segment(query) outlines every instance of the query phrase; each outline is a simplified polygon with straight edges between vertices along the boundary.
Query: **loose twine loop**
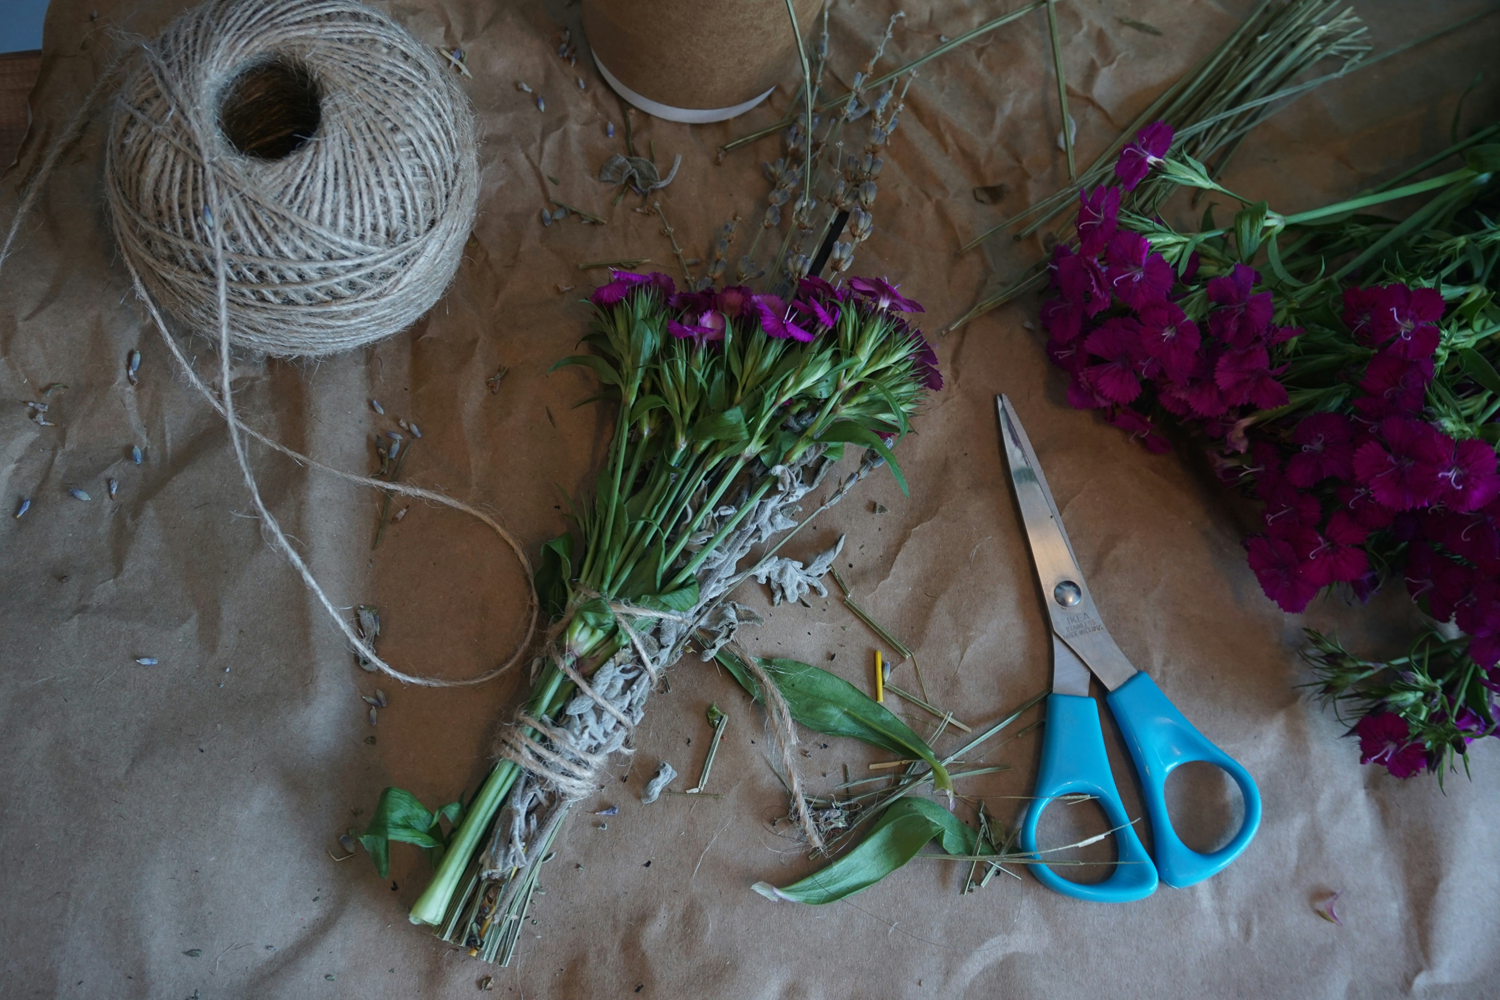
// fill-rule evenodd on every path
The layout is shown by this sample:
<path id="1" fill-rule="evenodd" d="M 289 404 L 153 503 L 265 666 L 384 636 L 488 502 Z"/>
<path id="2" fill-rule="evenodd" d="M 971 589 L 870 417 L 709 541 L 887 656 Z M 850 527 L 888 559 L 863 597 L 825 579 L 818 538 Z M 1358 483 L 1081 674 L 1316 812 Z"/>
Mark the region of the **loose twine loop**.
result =
<path id="1" fill-rule="evenodd" d="M 233 347 L 276 356 L 320 356 L 372 343 L 409 327 L 440 298 L 456 271 L 477 208 L 478 174 L 474 121 L 467 99 L 425 46 L 394 21 L 354 0 L 208 0 L 111 65 L 47 153 L 24 195 L 0 253 L 3 261 L 61 155 L 81 134 L 100 95 L 128 68 L 111 117 L 104 168 L 106 203 L 118 246 L 139 298 L 190 382 L 226 421 L 239 468 L 265 530 L 353 647 L 378 670 L 402 682 L 429 688 L 478 685 L 510 669 L 524 655 L 535 632 L 539 601 L 530 589 L 527 632 L 505 663 L 472 677 L 452 680 L 406 674 L 381 659 L 324 591 L 265 504 L 247 457 L 245 437 L 344 481 L 441 504 L 477 518 L 506 542 L 531 586 L 531 566 L 519 542 L 486 513 L 442 493 L 346 472 L 303 455 L 240 423 L 234 403 L 230 365 Z M 168 329 L 167 314 L 190 330 L 216 332 L 221 390 L 216 394 L 203 380 Z"/>

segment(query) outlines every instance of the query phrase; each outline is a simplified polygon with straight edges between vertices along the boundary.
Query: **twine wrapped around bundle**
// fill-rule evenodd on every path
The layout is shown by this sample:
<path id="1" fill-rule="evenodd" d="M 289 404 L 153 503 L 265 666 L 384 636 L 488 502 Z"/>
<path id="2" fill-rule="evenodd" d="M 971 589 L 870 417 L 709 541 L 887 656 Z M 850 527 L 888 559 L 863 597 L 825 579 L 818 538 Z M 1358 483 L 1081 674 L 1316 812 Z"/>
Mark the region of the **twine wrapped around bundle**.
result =
<path id="1" fill-rule="evenodd" d="M 439 299 L 455 274 L 477 207 L 478 175 L 474 120 L 466 98 L 427 47 L 386 16 L 354 0 L 210 0 L 176 20 L 147 46 L 116 99 L 106 148 L 105 193 L 119 249 L 155 301 L 187 328 L 206 332 L 220 325 L 212 230 L 219 228 L 225 257 L 231 344 L 271 355 L 315 357 L 371 343 L 409 327 Z M 220 192 L 219 205 L 208 203 L 213 186 Z"/>

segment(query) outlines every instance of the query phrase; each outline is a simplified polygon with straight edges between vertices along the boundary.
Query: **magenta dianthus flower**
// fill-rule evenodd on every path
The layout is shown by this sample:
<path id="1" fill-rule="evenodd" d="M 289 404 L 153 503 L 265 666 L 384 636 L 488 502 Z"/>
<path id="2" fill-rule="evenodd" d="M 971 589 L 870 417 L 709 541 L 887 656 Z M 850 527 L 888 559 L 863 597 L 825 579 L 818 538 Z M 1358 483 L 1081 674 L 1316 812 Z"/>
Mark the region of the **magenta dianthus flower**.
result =
<path id="1" fill-rule="evenodd" d="M 1148 174 L 1152 166 L 1160 163 L 1172 145 L 1174 134 L 1171 126 L 1161 120 L 1142 129 L 1131 143 L 1123 149 L 1115 166 L 1115 171 L 1126 191 L 1133 191 Z"/>
<path id="2" fill-rule="evenodd" d="M 1103 363 L 1089 365 L 1084 372 L 1088 382 L 1098 395 L 1112 403 L 1122 404 L 1131 402 L 1140 394 L 1141 388 L 1137 367 L 1143 356 L 1139 324 L 1125 317 L 1115 317 L 1105 321 L 1097 330 L 1088 335 L 1085 345 L 1089 353 L 1100 359 Z"/>
<path id="3" fill-rule="evenodd" d="M 1188 376 L 1192 368 L 1201 340 L 1197 324 L 1187 319 L 1183 311 L 1172 303 L 1165 300 L 1145 306 L 1139 310 L 1141 344 L 1146 353 L 1159 362 L 1165 375 L 1174 380 Z"/>
<path id="4" fill-rule="evenodd" d="M 1415 361 L 1402 358 L 1389 351 L 1381 351 L 1372 358 L 1358 387 L 1364 395 L 1352 401 L 1356 410 L 1365 420 L 1377 421 L 1390 416 L 1416 414 L 1423 406 L 1427 386 L 1433 378 L 1434 366 L 1430 358 Z"/>
<path id="5" fill-rule="evenodd" d="M 1274 376 L 1269 366 L 1269 356 L 1265 347 L 1256 345 L 1240 350 L 1226 352 L 1218 361 L 1215 368 L 1215 381 L 1227 402 L 1233 406 L 1249 404 L 1261 409 L 1268 409 L 1284 405 L 1288 399 L 1287 390 Z"/>
<path id="6" fill-rule="evenodd" d="M 1266 595 L 1284 611 L 1290 613 L 1301 613 L 1320 589 L 1302 573 L 1303 564 L 1290 542 L 1266 536 L 1252 536 L 1244 542 L 1249 564 Z"/>
<path id="7" fill-rule="evenodd" d="M 1091 192 L 1080 191 L 1080 205 L 1076 225 L 1080 241 L 1080 249 L 1084 255 L 1096 257 L 1105 247 L 1117 230 L 1120 199 L 1120 188 L 1100 186 Z"/>
<path id="8" fill-rule="evenodd" d="M 1110 240 L 1105 254 L 1107 278 L 1114 295 L 1134 310 L 1166 300 L 1175 278 L 1172 268 L 1161 255 L 1151 251 L 1149 242 L 1145 237 L 1133 232 L 1119 231 Z"/>
<path id="9" fill-rule="evenodd" d="M 1393 776 L 1405 779 L 1424 769 L 1427 762 L 1425 750 L 1420 744 L 1411 740 L 1409 726 L 1403 718 L 1389 711 L 1380 711 L 1363 716 L 1352 730 L 1360 739 L 1362 764 L 1378 763 L 1385 767 Z"/>
<path id="10" fill-rule="evenodd" d="M 1353 462 L 1356 479 L 1368 487 L 1379 502 L 1395 512 L 1428 506 L 1443 495 L 1444 485 L 1439 476 L 1451 448 L 1451 440 L 1420 420 L 1392 416 L 1382 421 L 1378 428 L 1378 438 L 1364 443 L 1355 453 Z"/>
<path id="11" fill-rule="evenodd" d="M 617 304 L 623 301 L 633 291 L 642 286 L 658 290 L 662 293 L 664 300 L 671 300 L 675 292 L 675 285 L 670 277 L 660 272 L 645 274 L 623 271 L 612 271 L 612 280 L 596 289 L 589 299 L 596 306 L 605 307 Z"/>
<path id="12" fill-rule="evenodd" d="M 1353 423 L 1347 416 L 1337 413 L 1317 413 L 1304 418 L 1293 431 L 1292 440 L 1301 449 L 1287 460 L 1287 479 L 1297 487 L 1308 488 L 1330 476 L 1346 480 L 1353 474 Z"/>
<path id="13" fill-rule="evenodd" d="M 871 300 L 881 310 L 893 308 L 898 311 L 907 312 L 925 312 L 922 306 L 914 301 L 901 296 L 895 286 L 882 279 L 854 277 L 848 281 L 848 286 L 854 294 Z"/>
<path id="14" fill-rule="evenodd" d="M 1235 263 L 1229 274 L 1208 280 L 1206 288 L 1207 298 L 1218 306 L 1208 317 L 1211 333 L 1232 347 L 1241 348 L 1264 342 L 1269 334 L 1273 308 L 1271 292 L 1252 293 L 1253 286 L 1260 280 L 1257 272 L 1242 263 Z"/>

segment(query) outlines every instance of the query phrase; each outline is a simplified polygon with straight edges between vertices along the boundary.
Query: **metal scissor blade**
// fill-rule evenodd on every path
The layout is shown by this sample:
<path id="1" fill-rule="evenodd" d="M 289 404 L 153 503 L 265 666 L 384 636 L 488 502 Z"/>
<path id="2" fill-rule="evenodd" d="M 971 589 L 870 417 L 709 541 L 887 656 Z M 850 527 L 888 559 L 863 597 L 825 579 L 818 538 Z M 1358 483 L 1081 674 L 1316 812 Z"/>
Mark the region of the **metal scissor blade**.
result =
<path id="1" fill-rule="evenodd" d="M 1029 542 L 1037 561 L 1038 571 L 1046 584 L 1047 572 L 1043 571 L 1043 556 L 1047 558 L 1049 567 L 1082 584 L 1082 576 L 1054 500 L 1030 443 L 1007 397 L 1002 394 L 997 397 L 1001 434 L 1013 487 L 1021 508 Z"/>
<path id="2" fill-rule="evenodd" d="M 1006 395 L 996 396 L 1001 435 L 1011 477 L 1054 635 L 1074 651 L 1080 660 L 1112 691 L 1136 672 L 1104 628 L 1031 445 Z M 1063 657 L 1054 657 L 1054 690 L 1076 687 L 1076 672 Z"/>

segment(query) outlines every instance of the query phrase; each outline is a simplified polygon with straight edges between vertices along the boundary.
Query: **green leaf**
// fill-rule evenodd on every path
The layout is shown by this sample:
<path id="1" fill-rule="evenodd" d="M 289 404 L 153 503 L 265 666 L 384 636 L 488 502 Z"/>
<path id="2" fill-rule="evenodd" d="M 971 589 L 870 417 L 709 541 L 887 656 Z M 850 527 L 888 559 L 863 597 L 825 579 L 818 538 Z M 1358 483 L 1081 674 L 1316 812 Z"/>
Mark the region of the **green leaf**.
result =
<path id="1" fill-rule="evenodd" d="M 632 423 L 638 421 L 645 415 L 655 409 L 665 407 L 667 402 L 662 396 L 653 394 L 642 397 L 636 401 L 631 411 L 629 418 Z"/>
<path id="2" fill-rule="evenodd" d="M 1240 262 L 1250 264 L 1259 248 L 1268 210 L 1268 202 L 1260 201 L 1238 212 L 1234 218 L 1234 228 Z"/>
<path id="3" fill-rule="evenodd" d="M 643 607 L 666 611 L 686 612 L 692 609 L 700 600 L 699 582 L 695 577 L 686 586 L 668 593 L 642 596 L 635 602 Z"/>
<path id="4" fill-rule="evenodd" d="M 594 371 L 602 383 L 618 386 L 622 385 L 620 373 L 604 359 L 590 355 L 574 355 L 563 358 L 549 368 L 549 374 L 565 367 L 572 366 L 580 366 L 589 368 Z"/>
<path id="5" fill-rule="evenodd" d="M 938 804 L 928 800 L 904 797 L 887 809 L 860 844 L 851 851 L 821 870 L 785 888 L 777 888 L 761 881 L 752 888 L 768 898 L 820 905 L 844 899 L 874 884 L 904 865 L 933 839 L 938 839 L 943 852 L 952 855 L 974 855 L 978 846 L 977 834 Z"/>
<path id="6" fill-rule="evenodd" d="M 409 843 L 425 848 L 440 847 L 444 842 L 430 833 L 436 822 L 436 816 L 427 810 L 412 794 L 396 787 L 388 787 L 383 790 L 368 827 L 358 838 L 373 860 L 381 879 L 389 875 L 389 842 L 394 841 Z"/>
<path id="7" fill-rule="evenodd" d="M 1277 237 L 1274 233 L 1265 243 L 1269 262 L 1273 271 L 1281 281 L 1295 288 L 1305 287 L 1305 283 L 1297 280 L 1287 271 L 1281 258 Z"/>
<path id="8" fill-rule="evenodd" d="M 576 617 L 589 627 L 597 631 L 603 631 L 611 627 L 614 622 L 614 616 L 605 600 L 601 598 L 594 598 L 579 605 L 575 613 Z"/>
<path id="9" fill-rule="evenodd" d="M 572 575 L 571 567 L 573 543 L 571 534 L 566 533 L 551 540 L 543 546 L 541 562 L 533 578 L 542 610 L 549 619 L 558 616 L 566 606 L 568 598 L 568 584 Z"/>
<path id="10" fill-rule="evenodd" d="M 759 664 L 784 698 L 794 721 L 821 734 L 852 737 L 902 756 L 920 758 L 932 768 L 935 788 L 951 794 L 952 784 L 947 771 L 926 743 L 890 711 L 841 678 L 821 668 L 790 659 L 760 659 Z M 758 684 L 746 665 L 728 650 L 721 650 L 716 658 L 757 701 L 764 701 Z"/>
<path id="11" fill-rule="evenodd" d="M 742 410 L 737 406 L 722 412 L 708 415 L 697 421 L 689 431 L 689 439 L 694 440 L 714 440 L 736 442 L 748 440 L 749 435 Z"/>
<path id="12" fill-rule="evenodd" d="M 860 444 L 878 453 L 888 464 L 893 476 L 905 495 L 909 495 L 909 489 L 905 479 L 890 449 L 880 437 L 872 431 L 851 421 L 841 421 L 832 425 L 816 439 L 821 442 L 843 442 Z"/>
<path id="13" fill-rule="evenodd" d="M 1500 145 L 1494 144 L 1485 144 L 1474 147 L 1467 152 L 1466 165 L 1471 169 L 1479 173 L 1489 173 L 1500 169 Z"/>
<path id="14" fill-rule="evenodd" d="M 1500 376 L 1490 362 L 1477 351 L 1471 348 L 1459 349 L 1460 363 L 1466 373 L 1487 390 L 1500 394 Z"/>

